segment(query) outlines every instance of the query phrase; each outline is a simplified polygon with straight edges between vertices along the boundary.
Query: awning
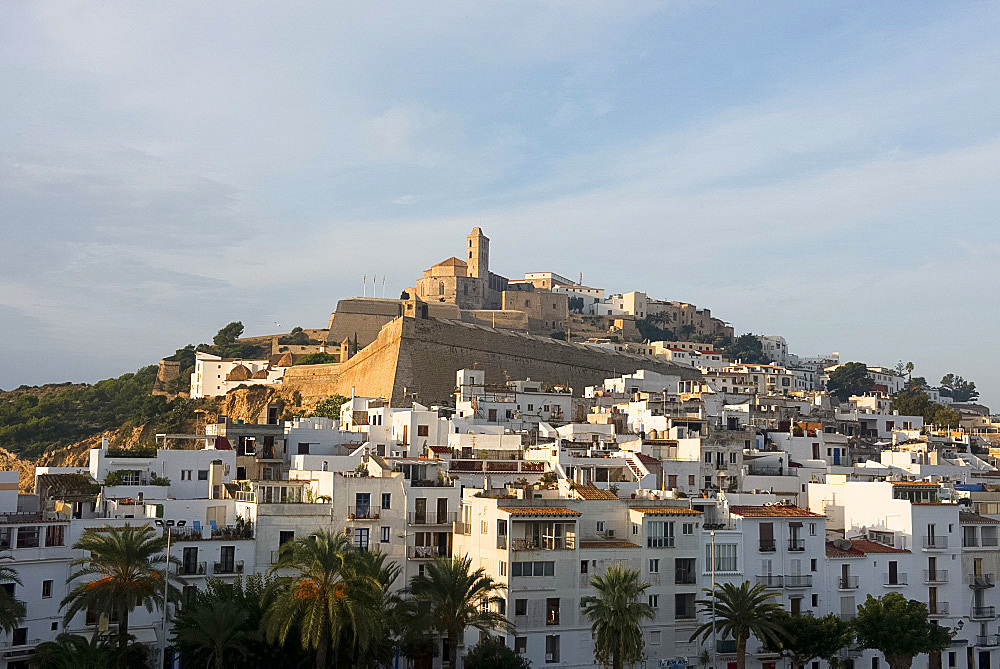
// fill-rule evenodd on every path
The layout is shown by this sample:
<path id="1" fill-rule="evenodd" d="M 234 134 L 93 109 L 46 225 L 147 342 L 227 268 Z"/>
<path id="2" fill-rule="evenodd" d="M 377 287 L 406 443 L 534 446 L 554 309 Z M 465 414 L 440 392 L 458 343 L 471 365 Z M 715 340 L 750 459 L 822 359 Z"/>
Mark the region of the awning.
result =
<path id="1" fill-rule="evenodd" d="M 137 643 L 143 644 L 158 643 L 158 638 L 157 631 L 150 627 L 145 627 L 141 628 L 130 628 L 129 633 L 135 637 Z"/>

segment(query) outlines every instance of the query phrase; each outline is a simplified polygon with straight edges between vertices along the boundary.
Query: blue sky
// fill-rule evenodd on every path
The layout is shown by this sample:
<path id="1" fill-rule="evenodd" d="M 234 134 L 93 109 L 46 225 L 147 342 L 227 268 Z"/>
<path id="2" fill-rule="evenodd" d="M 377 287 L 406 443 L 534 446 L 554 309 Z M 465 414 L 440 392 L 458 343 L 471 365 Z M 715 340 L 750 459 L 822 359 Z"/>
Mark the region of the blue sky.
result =
<path id="1" fill-rule="evenodd" d="M 492 269 L 508 276 L 549 269 L 616 292 L 639 289 L 655 297 L 692 301 L 746 331 L 784 335 L 795 353 L 809 355 L 833 351 L 878 365 L 910 360 L 933 382 L 952 370 L 976 381 L 986 402 L 1000 401 L 997 309 L 1000 191 L 1000 5 L 993 3 L 596 3 L 159 3 L 9 3 L 0 4 L 0 387 L 68 380 L 93 381 L 150 363 L 187 342 L 208 341 L 220 326 L 239 318 L 253 335 L 295 325 L 323 327 L 338 299 L 360 293 L 361 275 L 386 274 L 387 294 L 399 294 L 431 263 L 459 252 L 467 230 L 480 224 L 492 239 Z"/>

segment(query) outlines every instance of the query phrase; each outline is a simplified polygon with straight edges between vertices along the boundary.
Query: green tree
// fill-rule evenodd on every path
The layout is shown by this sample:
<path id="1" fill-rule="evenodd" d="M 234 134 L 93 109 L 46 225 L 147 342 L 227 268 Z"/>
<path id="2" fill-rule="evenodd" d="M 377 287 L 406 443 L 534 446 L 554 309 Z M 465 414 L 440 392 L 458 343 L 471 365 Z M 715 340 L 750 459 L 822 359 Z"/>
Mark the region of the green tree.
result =
<path id="1" fill-rule="evenodd" d="M 867 366 L 860 362 L 849 362 L 838 367 L 830 373 L 826 389 L 842 401 L 846 401 L 851 395 L 862 395 L 873 387 L 873 381 L 868 375 Z"/>
<path id="2" fill-rule="evenodd" d="M 613 565 L 608 567 L 603 575 L 595 574 L 590 583 L 597 591 L 597 596 L 587 596 L 581 599 L 582 612 L 589 619 L 594 637 L 595 661 L 605 667 L 620 669 L 626 664 L 630 666 L 643 661 L 645 657 L 644 641 L 641 627 L 644 619 L 652 619 L 656 616 L 653 608 L 641 599 L 644 592 L 651 585 L 647 582 L 639 583 L 639 571 L 627 567 Z"/>
<path id="3" fill-rule="evenodd" d="M 341 409 L 343 404 L 349 401 L 349 398 L 338 394 L 335 394 L 319 402 L 311 414 L 314 417 L 326 417 L 335 420 L 340 420 Z"/>
<path id="4" fill-rule="evenodd" d="M 463 669 L 530 669 L 531 663 L 525 658 L 506 645 L 502 638 L 490 636 L 484 636 L 469 652 L 463 659 Z"/>
<path id="5" fill-rule="evenodd" d="M 379 669 L 391 665 L 396 649 L 393 637 L 405 623 L 401 609 L 402 601 L 399 596 L 390 591 L 392 585 L 397 579 L 400 573 L 400 568 L 396 563 L 389 560 L 387 555 L 378 551 L 357 551 L 359 575 L 373 579 L 379 583 L 381 595 L 371 616 L 375 625 L 369 644 L 364 645 L 352 638 L 353 631 L 346 627 L 341 634 L 341 641 L 338 645 L 337 666 L 346 669 L 357 669 L 362 668 Z"/>
<path id="6" fill-rule="evenodd" d="M 32 666 L 42 669 L 107 669 L 120 666 L 122 656 L 118 649 L 104 637 L 93 635 L 89 638 L 81 635 L 61 633 L 52 641 L 42 643 L 35 649 L 31 662 Z"/>
<path id="7" fill-rule="evenodd" d="M 413 600 L 425 607 L 440 639 L 442 634 L 447 635 L 448 641 L 450 666 L 457 667 L 458 647 L 467 628 L 473 627 L 485 633 L 497 630 L 509 632 L 515 629 L 503 614 L 489 610 L 489 604 L 498 598 L 498 593 L 503 587 L 486 574 L 482 567 L 472 571 L 470 556 L 454 558 L 438 558 L 426 565 L 424 573 L 413 578 L 409 587 L 409 592 Z"/>
<path id="8" fill-rule="evenodd" d="M 900 415 L 911 416 L 922 416 L 926 424 L 939 426 L 958 427 L 960 420 L 959 414 L 948 406 L 935 403 L 930 400 L 926 393 L 920 390 L 903 390 L 893 396 L 890 406 L 890 410 L 899 412 Z"/>
<path id="9" fill-rule="evenodd" d="M 942 391 L 950 396 L 956 402 L 965 402 L 977 400 L 979 395 L 974 382 L 964 380 L 964 378 L 949 372 L 941 380 Z"/>
<path id="10" fill-rule="evenodd" d="M 932 417 L 928 422 L 936 426 L 956 428 L 960 423 L 960 415 L 953 409 L 945 405 L 934 405 L 937 407 L 934 412 Z"/>
<path id="11" fill-rule="evenodd" d="M 68 624 L 77 613 L 92 610 L 118 619 L 117 643 L 120 650 L 124 650 L 129 640 L 128 626 L 130 612 L 141 604 L 150 612 L 164 605 L 163 596 L 166 537 L 158 534 L 150 525 L 115 527 L 106 524 L 95 531 L 88 531 L 74 544 L 73 549 L 86 551 L 89 555 L 74 560 L 69 564 L 82 567 L 70 575 L 68 582 L 79 581 L 59 605 L 65 607 L 64 624 Z M 168 596 L 171 601 L 179 600 L 179 592 L 174 583 L 168 583 Z M 179 560 L 172 558 L 171 564 L 179 564 Z"/>
<path id="12" fill-rule="evenodd" d="M 908 378 L 912 378 L 912 373 L 916 367 L 912 361 L 908 361 L 904 368 L 907 374 Z"/>
<path id="13" fill-rule="evenodd" d="M 0 588 L 0 631 L 11 632 L 20 625 L 26 615 L 26 607 L 24 602 L 17 600 L 14 594 L 6 588 Z M 7 564 L 0 564 L 0 583 L 23 585 L 15 569 Z M 0 558 L 0 562 L 9 562 L 14 558 L 6 550 Z"/>
<path id="14" fill-rule="evenodd" d="M 293 364 L 297 366 L 300 365 L 326 364 L 339 362 L 339 357 L 325 352 L 317 352 L 315 353 L 305 354 L 296 359 Z"/>
<path id="15" fill-rule="evenodd" d="M 219 330 L 213 339 L 213 344 L 217 347 L 221 348 L 235 343 L 237 339 L 241 336 L 244 331 L 244 327 L 241 321 L 236 321 L 230 323 Z"/>
<path id="16" fill-rule="evenodd" d="M 249 649 L 246 643 L 249 632 L 242 630 L 251 613 L 235 602 L 221 599 L 214 599 L 199 606 L 185 607 L 174 623 L 174 639 L 183 656 L 203 660 L 205 666 L 221 669 L 226 666 L 234 666 L 236 658 L 247 654 Z"/>
<path id="17" fill-rule="evenodd" d="M 731 343 L 725 347 L 724 352 L 726 358 L 732 361 L 740 361 L 746 364 L 766 364 L 772 361 L 764 354 L 762 344 L 753 333 L 745 333 L 733 339 Z"/>
<path id="18" fill-rule="evenodd" d="M 357 548 L 351 545 L 346 535 L 318 530 L 308 535 L 286 543 L 281 547 L 278 560 L 268 572 L 275 577 L 269 588 L 272 594 L 271 601 L 263 617 L 262 626 L 269 641 L 283 644 L 297 625 L 301 647 L 314 652 L 316 669 L 325 669 L 330 649 L 340 650 L 342 635 L 346 632 L 351 646 L 367 649 L 381 628 L 377 616 L 382 596 L 381 584 L 365 571 Z"/>
<path id="19" fill-rule="evenodd" d="M 817 618 L 811 614 L 801 615 L 791 615 L 783 609 L 775 612 L 777 622 L 784 630 L 787 636 L 776 644 L 772 642 L 764 644 L 767 648 L 781 653 L 791 659 L 793 667 L 803 666 L 815 659 L 823 659 L 832 664 L 836 662 L 840 650 L 848 647 L 852 643 L 854 635 L 851 624 L 834 614 L 830 614 Z"/>
<path id="20" fill-rule="evenodd" d="M 729 583 L 717 585 L 715 591 L 709 591 L 709 598 L 697 602 L 704 616 L 711 617 L 714 611 L 716 622 L 716 632 L 720 638 L 732 637 L 736 643 L 737 669 L 746 669 L 746 645 L 751 635 L 756 636 L 762 643 L 776 645 L 782 642 L 786 635 L 781 623 L 781 606 L 772 600 L 779 593 L 767 590 L 763 584 L 751 584 L 746 581 L 737 586 Z M 711 622 L 705 622 L 689 637 L 692 641 L 700 636 L 703 642 L 711 638 L 713 629 Z"/>
<path id="21" fill-rule="evenodd" d="M 858 607 L 858 614 L 854 621 L 858 644 L 863 648 L 881 651 L 891 669 L 909 669 L 916 655 L 942 651 L 950 645 L 953 632 L 929 619 L 926 606 L 921 602 L 907 599 L 899 593 L 890 593 L 878 599 L 868 595 L 866 602 Z"/>
<path id="22" fill-rule="evenodd" d="M 675 331 L 668 326 L 668 315 L 664 313 L 649 314 L 646 318 L 635 319 L 635 325 L 642 338 L 647 341 L 671 341 L 676 340 L 676 336 Z"/>

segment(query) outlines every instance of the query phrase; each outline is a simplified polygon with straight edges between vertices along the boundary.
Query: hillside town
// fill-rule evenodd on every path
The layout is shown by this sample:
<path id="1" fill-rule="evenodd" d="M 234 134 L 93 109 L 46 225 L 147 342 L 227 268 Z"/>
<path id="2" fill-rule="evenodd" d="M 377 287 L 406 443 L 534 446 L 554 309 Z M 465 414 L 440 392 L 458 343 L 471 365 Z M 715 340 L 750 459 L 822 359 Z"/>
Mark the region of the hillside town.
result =
<path id="1" fill-rule="evenodd" d="M 725 587 L 751 587 L 789 616 L 861 621 L 871 600 L 896 594 L 919 604 L 932 627 L 948 633 L 938 647 L 912 653 L 917 669 L 1000 667 L 1000 592 L 1000 422 L 960 377 L 935 388 L 913 374 L 914 366 L 840 361 L 838 354 L 797 356 L 780 335 L 734 337 L 733 326 L 688 303 L 652 299 L 639 290 L 615 295 L 550 272 L 530 272 L 515 281 L 489 271 L 489 239 L 476 227 L 466 239 L 466 253 L 434 265 L 397 299 L 366 297 L 342 300 L 327 329 L 305 330 L 295 343 L 266 338 L 267 354 L 255 359 L 197 352 L 191 366 L 161 362 L 159 381 L 166 385 L 186 371 L 192 400 L 267 391 L 252 416 L 217 415 L 190 433 L 163 432 L 142 448 L 114 447 L 106 437 L 81 466 L 38 466 L 30 483 L 14 472 L 0 472 L 0 546 L 9 558 L 5 590 L 25 607 L 16 624 L 0 638 L 0 664 L 11 669 L 29 667 L 38 649 L 63 634 L 122 637 L 181 667 L 181 637 L 173 625 L 204 590 L 296 573 L 293 561 L 312 534 L 340 538 L 347 550 L 380 556 L 396 575 L 383 584 L 386 596 L 414 599 L 435 568 L 464 561 L 494 583 L 475 603 L 486 617 L 463 629 L 442 629 L 428 613 L 424 645 L 408 643 L 400 627 L 386 630 L 392 655 L 370 666 L 454 668 L 490 633 L 534 667 L 593 667 L 602 653 L 591 610 L 610 574 L 635 573 L 640 590 L 641 667 L 893 667 L 885 651 L 851 632 L 827 656 L 794 651 L 759 630 L 735 634 L 706 595 Z M 84 596 L 93 573 L 78 572 L 98 542 L 139 526 L 165 544 L 169 573 L 126 609 Z M 285 397 L 291 392 L 313 409 L 291 414 Z M 303 356 L 326 355 L 317 364 L 296 364 Z M 644 338 L 650 327 L 676 338 Z M 158 595 L 169 582 L 177 597 Z M 743 358 L 732 353 L 752 339 Z"/>

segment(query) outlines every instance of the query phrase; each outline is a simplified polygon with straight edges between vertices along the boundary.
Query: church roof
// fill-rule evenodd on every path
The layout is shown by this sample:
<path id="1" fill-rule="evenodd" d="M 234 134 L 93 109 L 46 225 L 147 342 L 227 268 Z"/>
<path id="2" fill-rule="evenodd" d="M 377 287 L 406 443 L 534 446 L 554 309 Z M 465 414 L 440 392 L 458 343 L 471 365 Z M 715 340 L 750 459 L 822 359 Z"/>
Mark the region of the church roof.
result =
<path id="1" fill-rule="evenodd" d="M 434 265 L 434 267 L 443 266 L 454 266 L 467 267 L 467 263 L 459 258 L 452 256 L 454 257 L 449 258 Z"/>

